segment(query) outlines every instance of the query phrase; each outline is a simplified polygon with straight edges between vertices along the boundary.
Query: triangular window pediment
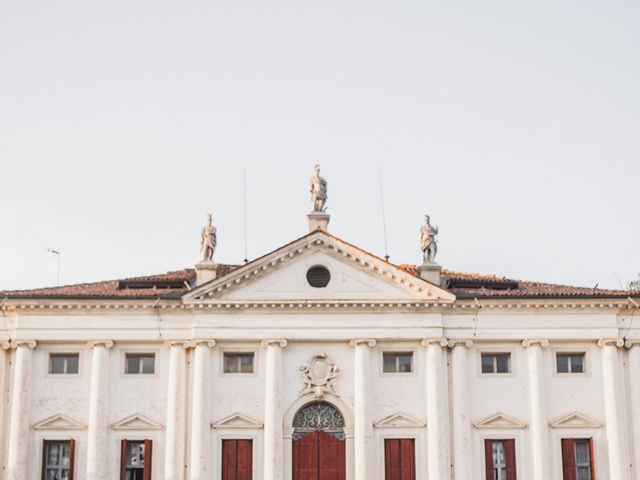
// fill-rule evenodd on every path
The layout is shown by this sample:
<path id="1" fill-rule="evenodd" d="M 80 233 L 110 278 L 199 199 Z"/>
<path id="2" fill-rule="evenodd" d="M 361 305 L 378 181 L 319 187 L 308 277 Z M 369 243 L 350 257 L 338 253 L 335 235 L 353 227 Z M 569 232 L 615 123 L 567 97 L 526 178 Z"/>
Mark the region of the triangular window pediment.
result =
<path id="1" fill-rule="evenodd" d="M 443 288 L 429 283 L 377 257 L 323 232 L 315 232 L 281 248 L 222 277 L 200 286 L 183 297 L 184 303 L 202 303 L 222 301 L 305 301 L 375 300 L 384 301 L 435 301 L 454 302 L 455 296 Z M 321 289 L 311 286 L 307 277 L 308 270 L 319 266 L 326 268 L 330 275 L 329 283 Z"/>
<path id="2" fill-rule="evenodd" d="M 585 415 L 576 412 L 567 415 L 550 422 L 550 426 L 555 429 L 570 428 L 598 428 L 602 426 L 601 423 Z"/>
<path id="3" fill-rule="evenodd" d="M 255 419 L 247 415 L 240 413 L 235 413 L 218 421 L 212 424 L 212 428 L 250 428 L 257 429 L 262 428 L 262 423 Z"/>
<path id="4" fill-rule="evenodd" d="M 474 423 L 475 428 L 480 429 L 521 429 L 526 427 L 526 423 L 500 412 Z"/>
<path id="5" fill-rule="evenodd" d="M 39 422 L 34 425 L 34 429 L 39 430 L 81 430 L 85 428 L 85 425 L 62 414 L 58 414 L 43 420 Z"/>
<path id="6" fill-rule="evenodd" d="M 158 430 L 162 429 L 162 425 L 151 420 L 139 414 L 134 414 L 119 421 L 112 425 L 112 430 Z"/>
<path id="7" fill-rule="evenodd" d="M 386 428 L 409 427 L 424 427 L 426 423 L 404 413 L 398 412 L 398 413 L 390 415 L 380 420 L 373 425 L 377 428 Z"/>

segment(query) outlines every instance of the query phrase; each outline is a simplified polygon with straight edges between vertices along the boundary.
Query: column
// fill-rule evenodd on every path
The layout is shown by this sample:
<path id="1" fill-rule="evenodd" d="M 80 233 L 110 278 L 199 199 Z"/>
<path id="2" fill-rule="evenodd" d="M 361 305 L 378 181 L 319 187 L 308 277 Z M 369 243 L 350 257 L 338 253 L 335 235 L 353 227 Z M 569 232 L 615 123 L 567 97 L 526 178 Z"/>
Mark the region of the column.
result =
<path id="1" fill-rule="evenodd" d="M 10 348 L 10 344 L 7 342 L 0 342 L 0 463 L 0 465 L 4 456 L 5 447 L 4 444 L 4 435 L 2 432 L 6 432 L 4 420 L 5 416 L 5 407 L 8 403 L 5 397 L 5 387 L 7 375 L 7 355 L 6 351 Z"/>
<path id="2" fill-rule="evenodd" d="M 211 477 L 209 464 L 210 434 L 209 393 L 210 386 L 209 379 L 211 348 L 215 346 L 215 340 L 199 340 L 191 343 L 195 347 L 193 357 L 193 392 L 191 418 L 191 428 L 190 445 L 191 449 L 190 462 L 190 480 L 205 480 Z"/>
<path id="3" fill-rule="evenodd" d="M 619 372 L 618 349 L 624 342 L 619 339 L 599 339 L 598 346 L 602 348 L 603 374 L 603 386 L 605 413 L 605 423 L 609 457 L 609 475 L 611 479 L 624 480 L 629 478 L 625 453 L 626 442 L 623 438 L 623 411 L 617 399 L 624 394 L 620 390 Z"/>
<path id="4" fill-rule="evenodd" d="M 349 343 L 355 349 L 354 358 L 354 450 L 355 480 L 373 480 L 371 465 L 375 463 L 370 451 L 370 447 L 373 443 L 373 423 L 371 417 L 371 410 L 370 401 L 371 397 L 370 376 L 370 349 L 376 346 L 376 341 L 372 339 L 354 339 Z"/>
<path id="5" fill-rule="evenodd" d="M 427 347 L 426 357 L 427 393 L 427 403 L 428 475 L 428 479 L 451 479 L 450 464 L 450 455 L 447 431 L 449 425 L 446 406 L 448 387 L 444 384 L 443 369 L 443 348 L 449 344 L 446 339 L 439 338 L 435 339 L 423 339 L 422 344 Z"/>
<path id="6" fill-rule="evenodd" d="M 633 455 L 632 462 L 634 466 L 635 478 L 640 480 L 640 378 L 637 373 L 640 372 L 640 339 L 636 340 L 628 340 L 625 345 L 628 349 L 628 363 L 629 375 L 630 405 L 633 434 Z"/>
<path id="7" fill-rule="evenodd" d="M 544 393 L 544 383 L 543 374 L 544 370 L 542 358 L 543 353 L 542 349 L 549 345 L 549 341 L 545 339 L 528 339 L 523 342 L 523 346 L 527 348 L 529 381 L 530 425 L 532 454 L 533 480 L 548 480 L 549 461 L 548 448 L 549 443 L 546 410 L 546 397 Z"/>
<path id="8" fill-rule="evenodd" d="M 6 480 L 29 480 L 28 470 L 30 458 L 29 449 L 30 443 L 29 439 L 30 423 L 31 394 L 33 351 L 36 346 L 36 341 L 14 341 L 11 346 L 16 349 L 15 358 L 14 375 L 11 392 L 11 401 Z"/>
<path id="9" fill-rule="evenodd" d="M 169 342 L 170 351 L 167 408 L 165 448 L 165 460 L 164 479 L 169 480 L 183 480 L 184 476 L 185 444 L 185 405 L 186 401 L 185 394 L 186 356 L 185 349 L 191 346 L 189 342 L 181 341 Z"/>
<path id="10" fill-rule="evenodd" d="M 113 341 L 95 341 L 88 344 L 93 349 L 92 358 L 91 379 L 89 405 L 89 417 L 87 443 L 87 480 L 107 480 L 107 473 L 108 429 L 108 395 L 109 351 L 113 345 Z"/>
<path id="11" fill-rule="evenodd" d="M 450 340 L 448 345 L 452 350 L 452 407 L 453 429 L 453 463 L 455 480 L 468 480 L 472 478 L 472 446 L 469 393 L 467 372 L 468 368 L 467 351 L 474 343 L 469 340 Z"/>
<path id="12" fill-rule="evenodd" d="M 282 381 L 281 377 L 282 363 L 282 349 L 287 345 L 287 341 L 283 339 L 262 340 L 262 346 L 266 347 L 265 378 L 265 406 L 264 429 L 264 480 L 283 480 L 283 439 L 282 424 L 283 424 L 281 403 L 282 399 Z"/>

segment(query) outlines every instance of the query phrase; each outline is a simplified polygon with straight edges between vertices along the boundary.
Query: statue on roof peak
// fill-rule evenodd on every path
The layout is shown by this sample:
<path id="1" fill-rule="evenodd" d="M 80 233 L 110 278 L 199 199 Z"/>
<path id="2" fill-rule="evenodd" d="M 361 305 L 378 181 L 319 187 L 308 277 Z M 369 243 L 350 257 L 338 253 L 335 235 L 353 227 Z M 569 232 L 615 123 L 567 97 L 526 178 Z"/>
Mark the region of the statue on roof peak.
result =
<path id="1" fill-rule="evenodd" d="M 206 226 L 202 228 L 201 237 L 201 246 L 202 262 L 213 262 L 213 257 L 217 244 L 217 230 L 212 224 L 212 214 L 208 213 L 208 222 Z"/>
<path id="2" fill-rule="evenodd" d="M 435 264 L 435 257 L 437 253 L 437 243 L 435 238 L 439 231 L 437 226 L 432 226 L 430 222 L 430 216 L 425 214 L 423 226 L 421 228 L 421 248 L 423 252 L 424 264 Z"/>
<path id="3" fill-rule="evenodd" d="M 324 212 L 326 208 L 325 206 L 327 199 L 327 182 L 324 178 L 320 176 L 320 165 L 316 164 L 314 168 L 315 173 L 310 182 L 310 191 L 313 208 L 313 212 Z"/>

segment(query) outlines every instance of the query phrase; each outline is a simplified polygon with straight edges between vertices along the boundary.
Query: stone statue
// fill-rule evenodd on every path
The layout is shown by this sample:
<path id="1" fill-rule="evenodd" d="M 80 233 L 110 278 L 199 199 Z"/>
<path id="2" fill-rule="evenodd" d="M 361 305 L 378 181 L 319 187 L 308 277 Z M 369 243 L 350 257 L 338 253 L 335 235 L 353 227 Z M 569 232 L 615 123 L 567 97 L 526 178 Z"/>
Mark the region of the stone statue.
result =
<path id="1" fill-rule="evenodd" d="M 421 229 L 421 248 L 423 252 L 424 264 L 435 264 L 435 257 L 437 253 L 437 243 L 435 237 L 439 233 L 438 227 L 432 226 L 430 222 L 430 215 L 425 215 L 424 223 Z"/>
<path id="2" fill-rule="evenodd" d="M 311 178 L 310 185 L 310 192 L 313 205 L 313 212 L 322 212 L 326 209 L 325 205 L 327 198 L 327 181 L 320 176 L 320 166 L 318 163 L 315 167 L 315 175 Z"/>
<path id="3" fill-rule="evenodd" d="M 217 245 L 217 232 L 216 228 L 212 224 L 212 215 L 208 213 L 208 224 L 202 229 L 201 236 L 201 246 L 202 262 L 212 262 L 214 253 Z"/>

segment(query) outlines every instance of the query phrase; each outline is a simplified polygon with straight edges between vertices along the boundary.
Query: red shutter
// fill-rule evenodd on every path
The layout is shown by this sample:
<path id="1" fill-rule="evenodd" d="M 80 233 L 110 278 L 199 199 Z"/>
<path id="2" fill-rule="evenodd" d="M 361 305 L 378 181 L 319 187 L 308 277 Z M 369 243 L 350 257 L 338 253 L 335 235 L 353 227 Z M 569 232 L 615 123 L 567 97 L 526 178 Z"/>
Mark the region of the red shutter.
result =
<path id="1" fill-rule="evenodd" d="M 590 454 L 591 475 L 591 480 L 595 480 L 595 460 L 594 445 L 593 438 L 589 438 Z"/>
<path id="2" fill-rule="evenodd" d="M 400 460 L 401 480 L 415 480 L 415 476 L 414 439 L 402 439 L 400 442 Z"/>
<path id="3" fill-rule="evenodd" d="M 69 453 L 70 458 L 69 471 L 69 480 L 73 480 L 74 479 L 75 457 L 75 440 L 70 438 L 69 442 L 69 446 L 70 450 Z"/>
<path id="4" fill-rule="evenodd" d="M 121 445 L 121 480 L 126 480 L 126 462 L 127 444 L 127 440 L 122 440 Z"/>
<path id="5" fill-rule="evenodd" d="M 152 440 L 145 439 L 144 442 L 144 463 L 143 480 L 151 480 L 152 476 Z"/>
<path id="6" fill-rule="evenodd" d="M 385 439 L 385 480 L 415 480 L 415 444 L 414 439 Z"/>
<path id="7" fill-rule="evenodd" d="M 43 439 L 42 463 L 42 480 L 46 480 L 46 461 L 47 451 L 48 441 Z"/>
<path id="8" fill-rule="evenodd" d="M 493 463 L 493 440 L 487 439 L 485 441 L 485 470 L 486 480 L 493 480 L 494 476 Z"/>
<path id="9" fill-rule="evenodd" d="M 575 480 L 576 478 L 575 451 L 574 453 L 574 439 L 561 439 L 562 455 L 563 480 Z"/>
<path id="10" fill-rule="evenodd" d="M 223 440 L 222 463 L 222 480 L 236 480 L 237 468 L 237 440 Z"/>
<path id="11" fill-rule="evenodd" d="M 252 480 L 252 468 L 253 464 L 252 459 L 252 440 L 237 440 L 237 476 L 236 480 Z"/>
<path id="12" fill-rule="evenodd" d="M 401 480 L 400 463 L 400 439 L 385 439 L 385 480 Z"/>
<path id="13" fill-rule="evenodd" d="M 517 480 L 516 471 L 516 464 L 515 443 L 514 439 L 503 440 L 505 451 L 505 458 L 507 466 L 507 480 Z"/>

